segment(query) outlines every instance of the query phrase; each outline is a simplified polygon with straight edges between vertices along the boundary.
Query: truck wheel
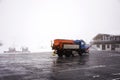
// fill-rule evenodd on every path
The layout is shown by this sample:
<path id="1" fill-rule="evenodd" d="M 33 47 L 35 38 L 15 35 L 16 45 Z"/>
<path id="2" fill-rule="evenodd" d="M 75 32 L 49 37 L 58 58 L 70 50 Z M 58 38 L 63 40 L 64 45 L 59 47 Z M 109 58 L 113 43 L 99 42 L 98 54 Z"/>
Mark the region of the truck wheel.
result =
<path id="1" fill-rule="evenodd" d="M 58 57 L 63 57 L 63 54 L 60 54 L 59 52 Z"/>
<path id="2" fill-rule="evenodd" d="M 65 57 L 70 57 L 70 54 L 69 53 L 65 53 Z"/>
<path id="3" fill-rule="evenodd" d="M 57 51 L 58 57 L 63 57 L 63 54 L 61 50 L 59 50 Z"/>
<path id="4" fill-rule="evenodd" d="M 65 51 L 65 57 L 69 57 L 73 54 L 72 53 L 71 51 Z"/>
<path id="5" fill-rule="evenodd" d="M 79 56 L 82 56 L 82 52 L 78 52 Z"/>

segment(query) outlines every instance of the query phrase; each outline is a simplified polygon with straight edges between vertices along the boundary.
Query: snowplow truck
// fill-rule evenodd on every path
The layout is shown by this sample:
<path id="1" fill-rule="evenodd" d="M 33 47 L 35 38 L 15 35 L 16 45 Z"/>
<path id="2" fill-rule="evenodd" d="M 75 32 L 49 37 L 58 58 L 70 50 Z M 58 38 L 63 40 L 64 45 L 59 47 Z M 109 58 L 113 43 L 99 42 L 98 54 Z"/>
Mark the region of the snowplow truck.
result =
<path id="1" fill-rule="evenodd" d="M 74 56 L 73 51 L 77 52 L 81 57 L 83 53 L 88 53 L 89 52 L 88 48 L 89 50 L 89 46 L 86 45 L 85 41 L 81 40 L 74 40 L 60 39 L 55 39 L 54 42 L 53 42 L 51 47 L 53 48 L 51 49 L 55 51 L 53 52 L 59 56 L 59 57 L 63 57 L 63 55 L 67 57 Z"/>

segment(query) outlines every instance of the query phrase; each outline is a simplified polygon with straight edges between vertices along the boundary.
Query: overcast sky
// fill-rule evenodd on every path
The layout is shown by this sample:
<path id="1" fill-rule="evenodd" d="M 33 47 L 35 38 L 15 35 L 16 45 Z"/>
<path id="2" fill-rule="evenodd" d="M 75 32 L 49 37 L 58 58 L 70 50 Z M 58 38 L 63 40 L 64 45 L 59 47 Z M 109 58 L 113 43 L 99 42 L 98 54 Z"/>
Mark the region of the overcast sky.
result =
<path id="1" fill-rule="evenodd" d="M 30 47 L 31 50 L 38 51 L 42 48 L 49 48 L 50 46 L 50 41 L 57 38 L 68 39 L 82 39 L 86 41 L 88 44 L 92 39 L 93 37 L 99 33 L 103 33 L 119 35 L 120 33 L 120 0 L 0 0 L 0 40 L 3 44 L 2 48 L 5 50 L 9 47 L 16 47 L 20 48 L 22 46 L 26 46 Z"/>

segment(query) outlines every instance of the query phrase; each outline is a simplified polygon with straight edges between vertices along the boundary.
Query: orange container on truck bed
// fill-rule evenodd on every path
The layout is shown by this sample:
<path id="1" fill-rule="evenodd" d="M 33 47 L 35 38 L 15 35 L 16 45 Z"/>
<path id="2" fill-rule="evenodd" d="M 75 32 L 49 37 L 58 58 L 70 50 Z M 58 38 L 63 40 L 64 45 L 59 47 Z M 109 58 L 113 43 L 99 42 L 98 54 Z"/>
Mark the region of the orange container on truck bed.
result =
<path id="1" fill-rule="evenodd" d="M 53 49 L 57 48 L 62 49 L 63 44 L 74 44 L 74 41 L 72 40 L 60 39 L 56 39 L 54 40 Z"/>

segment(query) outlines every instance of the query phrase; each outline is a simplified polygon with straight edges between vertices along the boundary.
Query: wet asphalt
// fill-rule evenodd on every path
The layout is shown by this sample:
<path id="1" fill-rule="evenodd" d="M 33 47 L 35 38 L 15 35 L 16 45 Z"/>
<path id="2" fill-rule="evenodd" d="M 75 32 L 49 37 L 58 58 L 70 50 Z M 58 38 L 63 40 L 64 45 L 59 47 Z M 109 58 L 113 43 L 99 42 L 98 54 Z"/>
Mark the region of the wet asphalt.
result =
<path id="1" fill-rule="evenodd" d="M 76 55 L 75 57 L 65 58 L 59 58 L 56 56 L 52 56 L 52 52 L 48 52 L 32 53 L 18 53 L 0 54 L 0 80 L 120 80 L 120 53 L 116 52 L 97 51 L 90 51 L 90 53 L 88 54 L 84 54 L 84 55 L 80 57 Z"/>

